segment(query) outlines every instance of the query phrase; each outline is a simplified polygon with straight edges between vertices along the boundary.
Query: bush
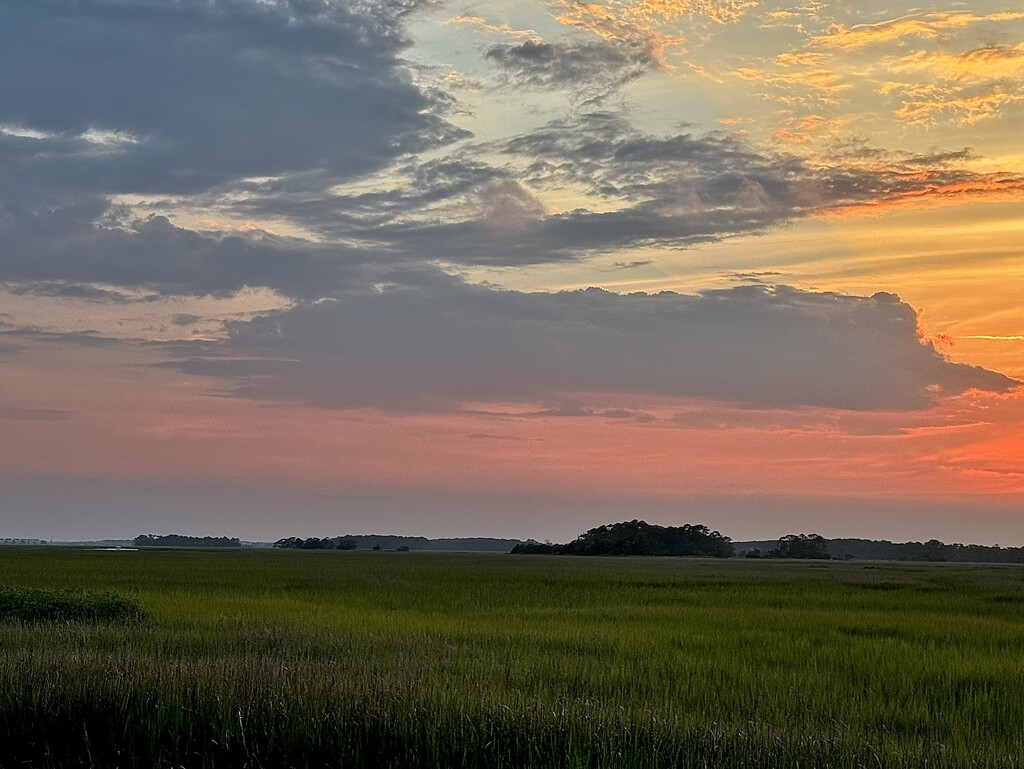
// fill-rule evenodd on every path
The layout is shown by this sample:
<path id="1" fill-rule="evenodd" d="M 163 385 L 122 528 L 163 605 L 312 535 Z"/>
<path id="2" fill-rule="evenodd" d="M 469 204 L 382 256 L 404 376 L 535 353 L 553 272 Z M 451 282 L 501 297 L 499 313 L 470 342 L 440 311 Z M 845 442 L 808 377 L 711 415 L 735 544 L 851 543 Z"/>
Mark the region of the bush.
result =
<path id="1" fill-rule="evenodd" d="M 45 622 L 68 623 L 121 623 L 141 620 L 145 614 L 135 601 L 111 592 L 96 593 L 67 590 L 60 591 L 20 587 L 0 586 L 0 622 L 40 623 Z"/>

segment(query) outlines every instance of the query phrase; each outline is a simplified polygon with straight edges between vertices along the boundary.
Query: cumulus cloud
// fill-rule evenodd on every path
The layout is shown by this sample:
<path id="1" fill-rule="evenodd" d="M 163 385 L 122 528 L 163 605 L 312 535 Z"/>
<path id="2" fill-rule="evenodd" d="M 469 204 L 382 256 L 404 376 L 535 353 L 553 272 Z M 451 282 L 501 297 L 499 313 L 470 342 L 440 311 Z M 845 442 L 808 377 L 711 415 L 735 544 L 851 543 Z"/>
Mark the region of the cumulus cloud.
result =
<path id="1" fill-rule="evenodd" d="M 428 285 L 412 283 L 351 293 L 334 301 L 303 305 L 229 325 L 227 341 L 191 349 L 193 354 L 173 365 L 186 371 L 233 381 L 238 396 L 302 401 L 330 407 L 449 408 L 480 401 L 559 403 L 558 413 L 589 414 L 585 393 L 713 398 L 758 406 L 819 406 L 857 410 L 922 408 L 938 397 L 974 389 L 1005 393 L 1017 383 L 998 373 L 948 361 L 921 337 L 914 309 L 890 293 L 865 297 L 803 291 L 785 287 L 747 286 L 688 295 L 670 293 L 620 295 L 597 289 L 550 294 L 501 291 L 440 279 Z"/>
<path id="2" fill-rule="evenodd" d="M 489 226 L 506 231 L 521 231 L 544 215 L 544 205 L 532 194 L 512 179 L 502 179 L 487 184 L 478 189 L 476 194 L 480 209 L 478 220 Z"/>

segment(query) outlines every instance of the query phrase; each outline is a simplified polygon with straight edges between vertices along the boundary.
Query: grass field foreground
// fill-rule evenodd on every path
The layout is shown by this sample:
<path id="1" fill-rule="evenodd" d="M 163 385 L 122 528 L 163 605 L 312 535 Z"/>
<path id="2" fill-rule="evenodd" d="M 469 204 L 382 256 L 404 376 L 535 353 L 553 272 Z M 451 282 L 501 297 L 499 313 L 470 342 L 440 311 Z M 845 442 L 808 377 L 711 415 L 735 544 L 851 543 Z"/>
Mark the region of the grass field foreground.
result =
<path id="1" fill-rule="evenodd" d="M 75 622 L 0 623 L 0 766 L 75 767 L 522 767 L 1024 767 L 1024 569 L 992 566 L 635 558 L 594 558 L 409 553 L 240 551 L 93 551 L 51 548 L 6 548 L 0 551 L 0 587 L 115 592 L 141 605 L 145 621 L 107 625 Z"/>

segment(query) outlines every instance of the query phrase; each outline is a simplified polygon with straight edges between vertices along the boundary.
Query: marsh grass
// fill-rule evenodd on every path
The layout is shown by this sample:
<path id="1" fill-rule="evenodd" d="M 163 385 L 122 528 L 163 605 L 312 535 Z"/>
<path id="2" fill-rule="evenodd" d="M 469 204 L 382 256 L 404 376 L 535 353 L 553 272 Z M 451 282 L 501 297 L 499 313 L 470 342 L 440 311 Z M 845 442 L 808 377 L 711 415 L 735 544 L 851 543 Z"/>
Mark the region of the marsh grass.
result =
<path id="1" fill-rule="evenodd" d="M 907 767 L 1024 767 L 1024 572 L 1014 567 L 946 565 L 754 563 L 744 560 L 624 559 L 436 554 L 273 552 L 99 552 L 25 549 L 1 551 L 0 583 L 52 590 L 118 591 L 145 608 L 146 622 L 124 625 L 0 623 L 0 745 L 0 766 L 123 767 L 523 767 Z"/>

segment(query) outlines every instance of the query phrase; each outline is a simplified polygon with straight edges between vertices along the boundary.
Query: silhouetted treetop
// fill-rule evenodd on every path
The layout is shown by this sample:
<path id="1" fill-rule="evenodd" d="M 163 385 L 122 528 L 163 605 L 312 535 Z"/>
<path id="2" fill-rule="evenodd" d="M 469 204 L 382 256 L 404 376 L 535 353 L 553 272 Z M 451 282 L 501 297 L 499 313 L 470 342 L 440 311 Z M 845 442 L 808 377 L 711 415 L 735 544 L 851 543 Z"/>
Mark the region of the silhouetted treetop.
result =
<path id="1" fill-rule="evenodd" d="M 357 543 L 353 538 L 346 536 L 344 537 L 327 537 L 323 538 L 313 537 L 305 539 L 295 537 L 283 538 L 274 543 L 274 548 L 291 549 L 318 550 L 352 550 L 357 548 Z"/>
<path id="2" fill-rule="evenodd" d="M 802 534 L 789 534 L 779 539 L 777 547 L 767 553 L 767 557 L 774 558 L 812 559 L 829 560 L 831 556 L 828 551 L 827 542 L 823 537 L 817 534 Z"/>
<path id="3" fill-rule="evenodd" d="M 511 553 L 522 554 L 601 555 L 694 556 L 717 557 L 730 557 L 734 554 L 731 540 L 706 526 L 686 524 L 678 527 L 653 525 L 641 520 L 634 520 L 596 527 L 582 534 L 575 541 L 565 544 L 549 544 L 532 541 L 514 547 Z"/>

